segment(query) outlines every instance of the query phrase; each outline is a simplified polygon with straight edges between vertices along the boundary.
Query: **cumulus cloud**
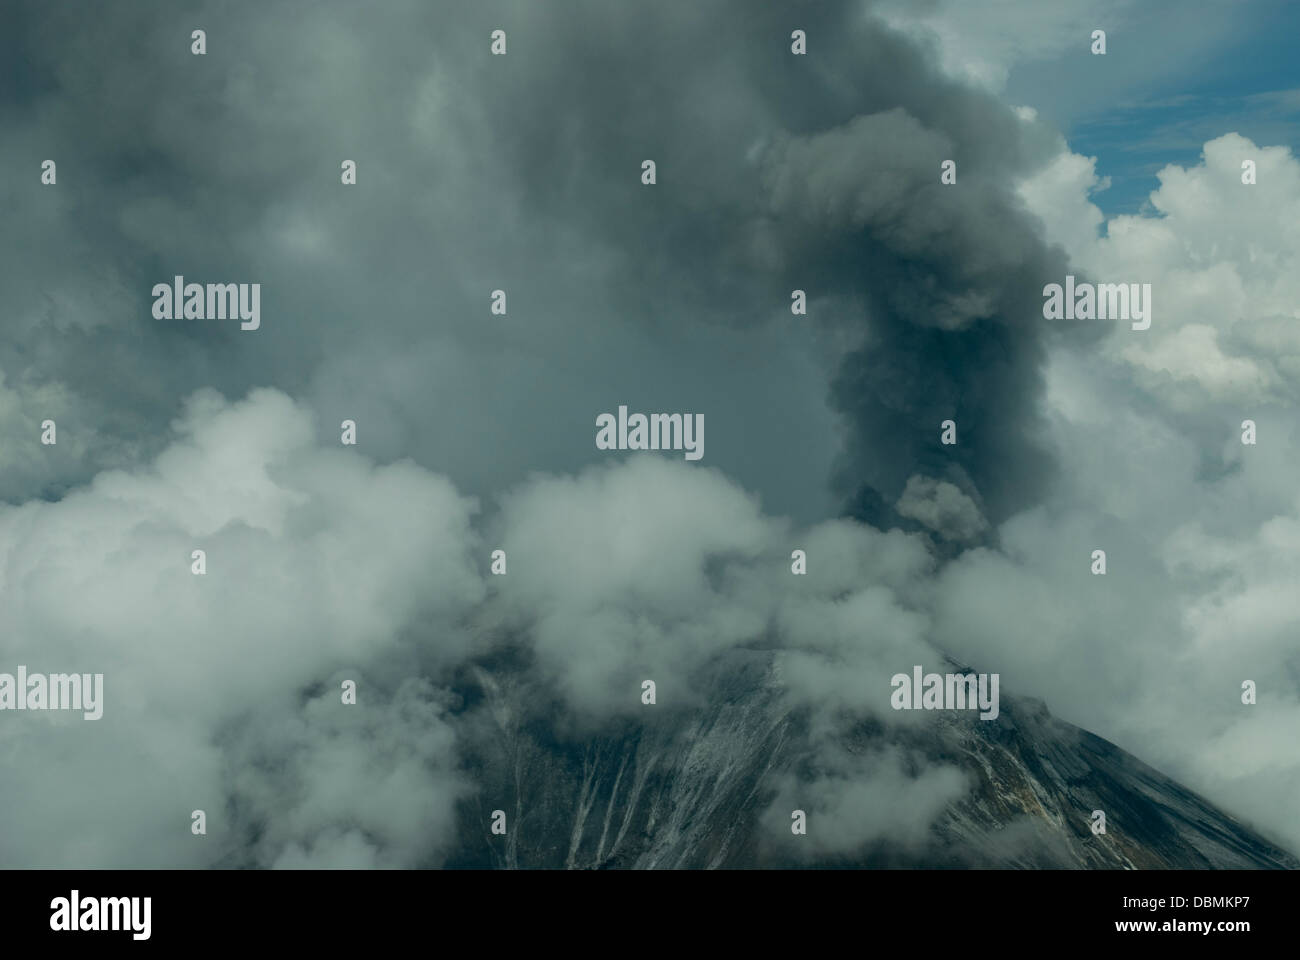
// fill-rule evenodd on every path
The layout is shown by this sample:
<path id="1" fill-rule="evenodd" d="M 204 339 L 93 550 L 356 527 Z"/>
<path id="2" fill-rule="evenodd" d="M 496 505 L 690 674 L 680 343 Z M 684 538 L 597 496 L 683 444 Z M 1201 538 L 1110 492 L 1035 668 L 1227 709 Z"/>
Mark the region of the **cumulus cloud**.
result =
<path id="1" fill-rule="evenodd" d="M 1300 164 L 1286 147 L 1263 147 L 1231 132 L 1205 144 L 1202 162 L 1191 168 L 1169 165 L 1158 173 L 1160 187 L 1149 196 L 1153 214 L 1117 216 L 1106 222 L 1104 236 L 1097 233 L 1103 217 L 1087 195 L 1105 185 L 1095 173 L 1095 162 L 1064 150 L 1043 172 L 1026 181 L 1021 194 L 1045 222 L 1049 238 L 1064 245 L 1075 267 L 1107 282 L 1151 282 L 1155 312 L 1149 336 L 1131 337 L 1117 330 L 1106 344 L 1112 359 L 1125 365 L 1129 376 L 1168 406 L 1186 410 L 1226 402 L 1249 405 L 1296 401 L 1296 374 L 1300 369 L 1300 334 L 1296 333 L 1300 240 L 1294 224 L 1300 211 Z M 1255 162 L 1257 184 L 1242 184 L 1243 160 Z"/>
<path id="2" fill-rule="evenodd" d="M 16 866 L 153 865 L 200 865 L 238 854 L 236 830 L 257 828 L 264 838 L 256 860 L 266 866 L 293 855 L 329 857 L 315 833 L 324 821 L 427 825 L 414 831 L 377 830 L 366 846 L 375 861 L 408 863 L 432 850 L 459 789 L 433 693 L 403 686 L 404 668 L 417 661 L 409 642 L 417 628 L 426 646 L 420 660 L 454 662 L 470 644 L 459 620 L 483 595 L 469 520 L 474 507 L 445 480 L 408 464 L 375 465 L 359 455 L 316 447 L 309 413 L 278 391 L 261 390 L 232 405 L 211 391 L 197 393 L 177 422 L 174 443 L 149 465 L 104 473 L 59 501 L 0 507 L 0 542 L 3 548 L 0 618 L 7 671 L 104 673 L 104 718 L 70 725 L 60 714 L 26 714 L 4 726 L 8 769 L 50 770 L 50 776 L 6 776 L 0 789 L 6 810 L 25 829 L 6 831 L 0 861 Z M 355 719 L 334 719 L 343 669 L 364 674 Z M 208 837 L 191 837 L 188 818 L 195 808 L 208 813 Z M 372 800 L 366 783 L 401 782 L 402 794 Z M 259 718 L 249 747 L 232 730 L 251 715 Z M 191 574 L 191 551 L 206 551 L 206 575 Z"/>
<path id="3" fill-rule="evenodd" d="M 458 838 L 454 803 L 474 789 L 456 765 L 456 733 L 445 717 L 447 696 L 424 679 L 411 676 L 389 691 L 371 686 L 369 676 L 346 670 L 335 674 L 320 692 L 291 713 L 254 713 L 227 739 L 224 775 L 234 802 L 235 826 L 249 850 L 231 853 L 260 865 L 287 869 L 417 867 L 435 865 Z M 359 681 L 360 691 L 356 709 L 340 707 L 340 677 Z"/>
<path id="4" fill-rule="evenodd" d="M 499 591 L 505 607 L 532 636 L 543 665 L 574 708 L 635 711 L 642 679 L 654 677 L 669 701 L 689 686 L 701 666 L 717 651 L 760 636 L 766 625 L 762 607 L 753 605 L 754 583 L 745 581 L 744 568 L 775 544 L 781 528 L 760 514 L 757 503 L 713 470 L 688 471 L 657 457 L 644 457 L 616 467 L 596 468 L 577 477 L 537 478 L 505 499 L 500 520 L 504 532 L 500 541 L 512 566 Z"/>

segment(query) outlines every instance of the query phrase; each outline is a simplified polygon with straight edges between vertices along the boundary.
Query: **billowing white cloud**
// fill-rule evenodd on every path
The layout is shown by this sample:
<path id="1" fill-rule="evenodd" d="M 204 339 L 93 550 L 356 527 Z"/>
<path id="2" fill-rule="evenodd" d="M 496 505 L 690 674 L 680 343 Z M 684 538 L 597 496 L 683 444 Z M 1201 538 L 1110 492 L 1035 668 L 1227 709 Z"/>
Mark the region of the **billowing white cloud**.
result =
<path id="1" fill-rule="evenodd" d="M 178 437 L 151 465 L 105 473 L 60 501 L 0 507 L 0 636 L 4 636 L 2 671 L 103 673 L 103 718 L 85 721 L 77 714 L 6 711 L 0 731 L 8 774 L 0 782 L 0 797 L 12 825 L 0 842 L 0 862 L 22 866 L 193 865 L 219 862 L 245 841 L 239 831 L 263 831 L 258 863 L 319 855 L 326 822 L 372 822 L 378 828 L 368 846 L 376 863 L 408 864 L 434 849 L 460 791 L 433 694 L 401 686 L 401 664 L 412 662 L 411 631 L 420 630 L 430 663 L 459 659 L 470 642 L 457 620 L 484 596 L 469 522 L 474 503 L 459 496 L 446 480 L 406 463 L 377 467 L 358 454 L 316 447 L 309 415 L 280 392 L 261 390 L 232 405 L 209 390 L 195 394 L 177 425 Z M 342 705 L 339 670 L 364 674 L 356 707 Z M 375 799 L 366 785 L 401 782 L 404 791 Z M 190 835 L 193 809 L 207 813 L 208 836 Z M 250 744 L 234 734 L 251 715 L 258 719 Z M 191 573 L 191 552 L 206 551 L 206 575 Z M 276 762 L 248 769 L 262 751 Z M 417 759 L 442 768 L 441 774 L 418 769 Z"/>
<path id="2" fill-rule="evenodd" d="M 831 769 L 840 722 L 869 715 L 893 724 L 923 720 L 889 709 L 890 676 L 917 663 L 939 665 L 920 603 L 933 562 L 921 537 L 838 520 L 798 532 L 716 470 L 652 455 L 635 456 L 571 476 L 536 476 L 507 495 L 482 538 L 471 523 L 476 506 L 442 477 L 407 462 L 379 466 L 348 447 L 320 447 L 310 413 L 280 391 L 261 389 L 232 404 L 210 389 L 196 392 L 175 424 L 176 438 L 153 462 L 129 471 L 106 471 L 58 501 L 0 507 L 0 630 L 5 638 L 3 670 L 104 673 L 104 717 L 92 722 L 60 713 L 7 713 L 1 730 L 9 775 L 0 782 L 0 799 L 16 824 L 0 843 L 0 862 L 24 866 L 159 866 L 398 867 L 436 864 L 455 841 L 457 803 L 476 789 L 463 773 L 452 672 L 499 641 L 525 645 L 537 662 L 530 681 L 562 705 L 566 718 L 598 725 L 640 709 L 641 680 L 655 679 L 661 710 L 698 707 L 703 669 L 721 651 L 751 643 L 782 648 L 779 671 L 791 708 L 808 708 Z M 832 812 L 859 796 L 903 795 L 873 813 L 870 833 L 917 834 L 962 784 L 919 767 L 893 787 L 897 763 L 838 766 L 819 808 Z M 491 548 L 506 550 L 507 575 L 487 577 Z M 791 571 L 791 551 L 803 549 L 814 569 L 805 577 Z M 207 836 L 190 834 L 190 812 L 206 812 Z M 206 574 L 190 571 L 195 549 L 205 550 Z M 346 680 L 357 683 L 356 705 L 341 702 Z M 868 836 L 848 829 L 846 850 Z"/>
<path id="3" fill-rule="evenodd" d="M 1286 147 L 1262 147 L 1233 132 L 1206 143 L 1202 163 L 1187 169 L 1172 164 L 1159 172 L 1160 187 L 1149 196 L 1153 214 L 1116 216 L 1106 221 L 1087 195 L 1106 186 L 1095 172 L 1095 161 L 1064 150 L 1053 163 L 1021 187 L 1022 197 L 1044 222 L 1049 239 L 1065 247 L 1076 270 L 1099 283 L 1151 283 L 1153 303 L 1151 329 L 1137 332 L 1119 324 L 1107 345 L 1108 354 L 1143 388 L 1171 407 L 1192 411 L 1208 403 L 1231 402 L 1245 405 L 1296 401 L 1300 358 L 1300 164 Z M 1242 184 L 1244 160 L 1256 164 L 1256 184 Z"/>

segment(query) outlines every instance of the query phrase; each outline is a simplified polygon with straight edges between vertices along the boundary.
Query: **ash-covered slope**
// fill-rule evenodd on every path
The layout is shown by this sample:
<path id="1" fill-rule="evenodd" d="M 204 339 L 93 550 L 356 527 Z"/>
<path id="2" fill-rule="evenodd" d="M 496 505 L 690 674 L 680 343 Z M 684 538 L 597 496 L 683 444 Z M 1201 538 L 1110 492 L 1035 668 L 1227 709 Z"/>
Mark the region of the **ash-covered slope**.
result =
<path id="1" fill-rule="evenodd" d="M 908 755 L 963 770 L 971 788 L 936 817 L 923 841 L 877 838 L 850 851 L 823 852 L 806 837 L 792 837 L 788 809 L 767 816 L 779 782 L 813 763 L 808 712 L 788 707 L 771 652 L 734 650 L 716 664 L 705 700 L 690 710 L 647 707 L 643 718 L 590 734 L 560 732 L 542 718 L 509 670 L 476 669 L 465 693 L 476 702 L 464 717 L 474 729 L 470 767 L 482 789 L 460 807 L 463 843 L 446 865 L 551 868 L 925 867 L 1114 868 L 1298 868 L 1300 861 L 1186 789 L 1105 740 L 1052 717 L 1040 702 L 1002 695 L 1000 718 L 985 723 L 972 713 L 934 712 L 925 723 L 902 729 L 865 721 L 848 728 L 839 745 L 850 754 L 865 754 L 886 744 Z M 508 834 L 494 837 L 488 828 L 495 808 L 507 812 Z M 1105 811 L 1107 833 L 1095 836 L 1089 827 L 1092 810 Z M 822 826 L 809 815 L 809 834 Z"/>

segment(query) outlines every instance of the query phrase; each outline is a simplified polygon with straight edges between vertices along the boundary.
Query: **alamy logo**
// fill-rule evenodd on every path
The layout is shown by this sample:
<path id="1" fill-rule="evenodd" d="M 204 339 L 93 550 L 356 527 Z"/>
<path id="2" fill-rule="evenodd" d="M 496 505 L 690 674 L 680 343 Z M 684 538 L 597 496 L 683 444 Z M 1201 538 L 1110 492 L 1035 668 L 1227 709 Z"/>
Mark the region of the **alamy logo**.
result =
<path id="1" fill-rule="evenodd" d="M 1064 286 L 1054 283 L 1046 285 L 1042 291 L 1045 298 L 1043 313 L 1045 319 L 1113 319 L 1132 320 L 1132 330 L 1147 330 L 1151 322 L 1151 284 L 1102 284 L 1095 286 L 1089 283 L 1076 284 L 1074 275 L 1068 275 Z"/>
<path id="2" fill-rule="evenodd" d="M 103 674 L 28 674 L 25 665 L 18 665 L 17 675 L 0 672 L 0 710 L 83 710 L 83 719 L 96 720 L 101 718 L 103 710 Z"/>
<path id="3" fill-rule="evenodd" d="M 916 664 L 911 677 L 900 672 L 891 678 L 891 686 L 895 688 L 891 698 L 891 704 L 894 710 L 911 709 L 981 709 L 980 720 L 995 720 L 999 714 L 999 674 L 923 674 L 922 667 Z"/>
<path id="4" fill-rule="evenodd" d="M 119 897 L 81 898 L 78 890 L 73 889 L 69 898 L 56 897 L 50 902 L 51 911 L 50 928 L 54 931 L 132 931 L 134 940 L 148 940 L 151 935 L 151 897 Z"/>
<path id="5" fill-rule="evenodd" d="M 703 455 L 703 414 L 652 414 L 648 416 L 638 413 L 628 415 L 626 405 L 619 406 L 617 420 L 612 413 L 601 413 L 596 420 L 597 427 L 596 448 L 602 450 L 685 450 L 685 460 L 698 461 Z"/>
<path id="6" fill-rule="evenodd" d="M 158 283 L 151 289 L 155 300 L 152 313 L 155 319 L 241 319 L 241 330 L 257 330 L 260 326 L 260 283 L 209 283 L 205 285 L 196 283 L 185 283 L 183 276 L 176 275 L 172 284 Z"/>

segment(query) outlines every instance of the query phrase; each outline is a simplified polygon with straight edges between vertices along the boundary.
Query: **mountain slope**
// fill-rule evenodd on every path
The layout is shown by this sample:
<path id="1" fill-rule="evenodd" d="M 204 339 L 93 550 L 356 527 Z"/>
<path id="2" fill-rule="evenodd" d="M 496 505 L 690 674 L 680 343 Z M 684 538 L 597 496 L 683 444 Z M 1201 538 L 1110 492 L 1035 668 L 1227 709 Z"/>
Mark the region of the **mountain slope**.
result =
<path id="1" fill-rule="evenodd" d="M 477 723 L 468 763 L 482 790 L 461 806 L 463 842 L 447 865 L 519 868 L 714 868 L 838 866 L 1071 868 L 1298 868 L 1298 859 L 1116 746 L 1050 715 L 1039 701 L 1003 696 L 997 721 L 979 721 L 972 712 L 932 712 L 923 723 L 901 727 L 858 721 L 844 730 L 835 745 L 848 756 L 867 757 L 885 747 L 919 767 L 954 767 L 964 775 L 969 789 L 939 812 L 921 839 L 881 835 L 845 850 L 809 842 L 826 821 L 809 812 L 808 837 L 792 837 L 788 808 L 767 813 L 782 784 L 817 775 L 818 761 L 808 711 L 792 708 L 783 694 L 776 658 L 768 651 L 738 650 L 719 659 L 707 685 L 707 696 L 694 710 L 647 707 L 644 720 L 625 720 L 591 733 L 559 732 L 543 718 L 509 670 L 474 669 L 471 685 Z M 507 812 L 507 835 L 492 836 L 489 827 L 495 809 Z M 1091 833 L 1091 811 L 1105 811 L 1107 834 Z"/>

